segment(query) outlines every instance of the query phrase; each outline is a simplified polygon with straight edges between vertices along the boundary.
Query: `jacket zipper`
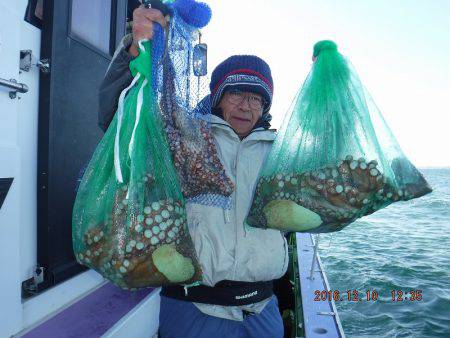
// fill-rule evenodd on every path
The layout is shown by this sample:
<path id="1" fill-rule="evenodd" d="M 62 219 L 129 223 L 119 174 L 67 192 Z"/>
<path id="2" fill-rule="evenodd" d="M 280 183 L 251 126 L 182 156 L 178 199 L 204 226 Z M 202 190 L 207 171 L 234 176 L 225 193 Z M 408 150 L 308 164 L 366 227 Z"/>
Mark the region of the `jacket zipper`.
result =
<path id="1" fill-rule="evenodd" d="M 225 223 L 229 223 L 230 221 L 230 219 L 229 210 L 226 208 L 223 209 Z"/>
<path id="2" fill-rule="evenodd" d="M 236 272 L 237 266 L 239 259 L 239 252 L 238 233 L 239 229 L 238 228 L 239 226 L 237 222 L 238 218 L 237 217 L 237 201 L 238 193 L 237 189 L 238 183 L 237 166 L 237 162 L 241 143 L 239 141 L 238 146 L 238 147 L 234 161 L 234 172 L 236 179 L 235 186 L 236 184 L 236 190 L 235 197 L 233 203 L 234 210 L 235 228 L 235 244 L 236 242 L 235 251 L 235 259 L 233 273 L 233 277 L 237 276 L 236 275 Z"/>
<path id="3" fill-rule="evenodd" d="M 236 177 L 236 185 L 237 183 L 237 164 L 241 147 L 241 143 L 238 144 L 238 149 L 236 155 L 234 163 L 234 170 Z M 236 221 L 238 219 L 237 210 L 237 198 L 236 199 L 235 197 L 234 206 L 235 213 L 235 217 Z M 244 237 L 247 237 L 247 230 L 246 232 L 244 221 L 243 224 Z M 236 242 L 237 240 L 237 230 L 236 232 Z M 237 194 L 236 193 L 236 198 L 237 196 Z"/>

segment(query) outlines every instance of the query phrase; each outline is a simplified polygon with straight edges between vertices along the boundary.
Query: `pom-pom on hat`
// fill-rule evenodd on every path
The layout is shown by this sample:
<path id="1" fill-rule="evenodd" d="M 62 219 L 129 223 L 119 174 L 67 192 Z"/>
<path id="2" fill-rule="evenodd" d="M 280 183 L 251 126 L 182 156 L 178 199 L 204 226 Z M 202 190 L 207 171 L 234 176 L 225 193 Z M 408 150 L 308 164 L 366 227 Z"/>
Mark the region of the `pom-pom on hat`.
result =
<path id="1" fill-rule="evenodd" d="M 206 26 L 209 22 L 212 15 L 210 7 L 206 3 L 200 2 L 193 0 L 178 0 L 174 2 L 173 6 L 178 13 L 186 23 L 194 27 L 198 28 L 202 28 Z"/>
<path id="2" fill-rule="evenodd" d="M 267 113 L 270 109 L 272 101 L 273 91 L 273 82 L 269 65 L 259 57 L 251 55 L 235 55 L 230 57 L 217 66 L 213 72 L 211 78 L 210 86 L 211 94 L 211 106 L 216 107 L 220 100 L 225 90 L 236 89 L 260 94 L 264 98 L 265 104 L 263 109 L 263 113 Z"/>

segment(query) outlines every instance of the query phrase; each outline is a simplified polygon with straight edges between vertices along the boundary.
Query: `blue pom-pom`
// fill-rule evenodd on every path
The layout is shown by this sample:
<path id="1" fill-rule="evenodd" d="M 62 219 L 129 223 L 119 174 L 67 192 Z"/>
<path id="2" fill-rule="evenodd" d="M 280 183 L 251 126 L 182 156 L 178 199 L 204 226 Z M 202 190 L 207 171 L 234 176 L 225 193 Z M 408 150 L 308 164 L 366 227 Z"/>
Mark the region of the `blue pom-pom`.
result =
<path id="1" fill-rule="evenodd" d="M 174 7 L 178 13 L 181 17 L 187 24 L 197 28 L 202 28 L 206 26 L 209 22 L 211 18 L 212 13 L 210 7 L 205 3 L 197 2 L 194 0 L 178 0 L 174 3 Z"/>

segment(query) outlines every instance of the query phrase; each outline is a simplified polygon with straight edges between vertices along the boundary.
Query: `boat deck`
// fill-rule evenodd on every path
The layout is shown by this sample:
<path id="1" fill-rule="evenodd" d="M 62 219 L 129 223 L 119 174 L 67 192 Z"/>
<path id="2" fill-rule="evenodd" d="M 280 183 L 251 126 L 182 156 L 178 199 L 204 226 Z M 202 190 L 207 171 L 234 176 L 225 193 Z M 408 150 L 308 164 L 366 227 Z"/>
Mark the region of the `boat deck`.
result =
<path id="1" fill-rule="evenodd" d="M 105 283 L 71 305 L 49 317 L 34 327 L 19 333 L 16 337 L 61 337 L 68 333 L 72 336 L 91 337 L 126 337 L 129 332 L 135 332 L 137 336 L 151 337 L 156 333 L 158 324 L 159 288 L 142 290 L 137 292 L 124 291 L 109 283 Z M 293 270 L 296 281 L 296 300 L 298 323 L 297 337 L 315 338 L 320 337 L 332 338 L 345 336 L 333 301 L 314 301 L 316 290 L 325 291 L 329 290 L 328 282 L 319 257 L 315 250 L 315 243 L 311 234 L 296 234 L 296 245 L 291 246 L 293 262 Z M 311 268 L 313 260 L 315 261 L 311 276 Z M 146 324 L 142 325 L 143 319 Z"/>

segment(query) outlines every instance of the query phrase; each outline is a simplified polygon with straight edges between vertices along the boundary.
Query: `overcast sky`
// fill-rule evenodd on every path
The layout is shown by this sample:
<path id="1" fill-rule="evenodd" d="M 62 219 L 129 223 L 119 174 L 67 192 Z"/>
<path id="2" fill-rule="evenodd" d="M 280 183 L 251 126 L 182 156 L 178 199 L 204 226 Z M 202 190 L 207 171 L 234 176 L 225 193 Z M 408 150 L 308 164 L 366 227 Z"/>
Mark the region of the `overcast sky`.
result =
<path id="1" fill-rule="evenodd" d="M 354 65 L 363 83 L 368 89 L 406 154 L 419 167 L 440 166 L 450 166 L 450 18 L 450 0 L 444 0 L 277 0 L 206 0 L 213 12 L 212 22 L 203 30 L 204 40 L 209 46 L 209 74 L 219 62 L 232 54 L 255 54 L 266 60 L 271 67 L 275 85 L 274 102 L 271 112 L 274 117 L 273 126 L 278 128 L 295 95 L 309 72 L 311 65 L 312 46 L 319 40 L 332 39 L 338 44 L 340 50 Z"/>

